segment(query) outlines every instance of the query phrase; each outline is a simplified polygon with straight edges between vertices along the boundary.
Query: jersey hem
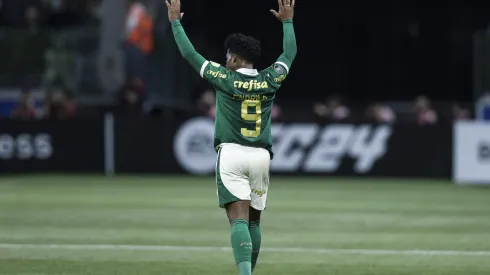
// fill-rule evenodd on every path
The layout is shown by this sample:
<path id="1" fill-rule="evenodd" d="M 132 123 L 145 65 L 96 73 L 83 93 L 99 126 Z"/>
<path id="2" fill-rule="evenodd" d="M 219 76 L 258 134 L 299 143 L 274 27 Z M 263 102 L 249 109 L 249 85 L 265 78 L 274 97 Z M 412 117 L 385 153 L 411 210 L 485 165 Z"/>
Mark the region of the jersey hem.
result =
<path id="1" fill-rule="evenodd" d="M 215 147 L 215 150 L 219 150 L 217 149 L 224 147 L 222 146 L 231 145 L 237 145 L 250 148 L 257 148 L 267 150 L 266 148 L 259 146 L 250 146 L 237 143 L 227 142 L 223 142 L 225 143 L 221 143 Z"/>
<path id="2" fill-rule="evenodd" d="M 265 150 L 269 153 L 271 161 L 273 158 L 274 154 L 271 147 L 255 146 L 249 146 L 236 143 L 225 142 L 219 144 L 214 148 L 216 152 L 219 152 L 219 149 L 223 147 L 225 145 L 237 145 L 245 147 L 250 148 L 264 149 Z"/>

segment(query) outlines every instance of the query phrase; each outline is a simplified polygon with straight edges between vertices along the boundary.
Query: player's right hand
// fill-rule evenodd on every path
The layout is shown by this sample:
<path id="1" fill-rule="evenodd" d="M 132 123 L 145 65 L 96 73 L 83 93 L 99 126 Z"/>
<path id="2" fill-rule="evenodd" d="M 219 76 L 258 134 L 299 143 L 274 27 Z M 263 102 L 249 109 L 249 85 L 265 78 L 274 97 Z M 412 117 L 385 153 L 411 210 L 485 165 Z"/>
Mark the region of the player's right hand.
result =
<path id="1" fill-rule="evenodd" d="M 278 0 L 279 7 L 279 11 L 271 10 L 272 14 L 278 19 L 281 21 L 284 21 L 289 19 L 293 19 L 294 15 L 295 0 L 292 0 L 292 4 L 290 0 Z"/>
<path id="2" fill-rule="evenodd" d="M 165 1 L 165 2 L 168 8 L 168 16 L 170 21 L 179 20 L 181 20 L 184 14 L 185 13 L 181 13 L 181 5 L 180 0 L 171 0 L 170 4 L 168 0 Z"/>

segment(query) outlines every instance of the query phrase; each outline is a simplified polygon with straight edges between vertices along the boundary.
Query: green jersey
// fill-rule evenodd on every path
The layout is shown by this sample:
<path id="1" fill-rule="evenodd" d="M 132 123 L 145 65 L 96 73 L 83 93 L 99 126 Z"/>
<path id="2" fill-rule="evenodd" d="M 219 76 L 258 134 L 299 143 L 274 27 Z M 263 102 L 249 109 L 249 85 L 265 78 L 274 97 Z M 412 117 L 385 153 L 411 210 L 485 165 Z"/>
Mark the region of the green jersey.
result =
<path id="1" fill-rule="evenodd" d="M 280 83 L 285 79 L 287 72 L 286 68 L 278 63 L 260 72 L 252 69 L 241 69 L 237 71 L 231 71 L 216 63 L 212 62 L 206 62 L 203 66 L 203 78 L 212 83 L 216 90 L 216 109 L 215 132 L 214 144 L 216 148 L 223 143 L 234 143 L 247 146 L 264 148 L 272 152 L 271 117 L 272 107 L 276 93 L 280 86 Z"/>
<path id="2" fill-rule="evenodd" d="M 217 63 L 208 61 L 196 52 L 185 34 L 180 22 L 176 19 L 172 24 L 173 33 L 180 51 L 199 74 L 216 88 L 216 112 L 214 146 L 217 150 L 221 143 L 233 143 L 246 146 L 263 148 L 268 150 L 272 155 L 271 116 L 273 104 L 277 92 L 288 73 L 296 54 L 296 42 L 292 20 L 283 21 L 284 39 L 284 52 L 274 64 L 260 72 L 254 69 L 240 69 L 236 71 L 231 71 Z"/>

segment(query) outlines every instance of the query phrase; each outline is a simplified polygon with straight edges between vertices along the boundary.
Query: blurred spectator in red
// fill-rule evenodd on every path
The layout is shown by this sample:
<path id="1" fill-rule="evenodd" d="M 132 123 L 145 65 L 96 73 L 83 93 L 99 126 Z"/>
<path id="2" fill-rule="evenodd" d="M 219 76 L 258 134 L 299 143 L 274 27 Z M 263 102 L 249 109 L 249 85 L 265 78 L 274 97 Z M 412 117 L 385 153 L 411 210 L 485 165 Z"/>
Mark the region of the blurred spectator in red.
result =
<path id="1" fill-rule="evenodd" d="M 383 105 L 379 103 L 374 104 L 368 108 L 367 113 L 369 120 L 370 120 L 376 123 L 394 123 L 396 120 L 396 116 L 393 110 L 389 106 Z"/>
<path id="2" fill-rule="evenodd" d="M 313 110 L 316 115 L 322 118 L 334 120 L 342 120 L 347 118 L 350 116 L 350 112 L 349 108 L 342 104 L 340 97 L 336 96 L 332 96 L 325 101 L 325 103 L 319 103 L 315 104 Z"/>
<path id="3" fill-rule="evenodd" d="M 126 78 L 140 78 L 144 83 L 147 76 L 148 62 L 148 57 L 153 51 L 154 44 L 153 29 L 153 18 L 147 6 L 141 1 L 131 0 L 128 13 L 126 20 L 126 32 L 125 55 Z"/>
<path id="4" fill-rule="evenodd" d="M 419 125 L 427 125 L 434 124 L 438 122 L 438 117 L 437 113 L 431 108 L 430 100 L 426 97 L 424 96 L 420 96 L 415 99 L 414 107 L 415 107 L 416 116 L 416 120 Z"/>
<path id="5" fill-rule="evenodd" d="M 24 90 L 21 94 L 20 101 L 18 105 L 12 112 L 11 116 L 13 119 L 24 120 L 31 120 L 36 119 L 37 115 L 36 108 L 35 110 L 34 102 L 32 97 L 32 93 L 28 90 Z"/>
<path id="6" fill-rule="evenodd" d="M 74 117 L 76 114 L 76 106 L 75 102 L 71 99 L 66 91 L 62 88 L 56 87 L 52 92 L 48 94 L 45 104 L 45 112 L 44 114 L 46 118 L 57 119 L 68 119 Z"/>

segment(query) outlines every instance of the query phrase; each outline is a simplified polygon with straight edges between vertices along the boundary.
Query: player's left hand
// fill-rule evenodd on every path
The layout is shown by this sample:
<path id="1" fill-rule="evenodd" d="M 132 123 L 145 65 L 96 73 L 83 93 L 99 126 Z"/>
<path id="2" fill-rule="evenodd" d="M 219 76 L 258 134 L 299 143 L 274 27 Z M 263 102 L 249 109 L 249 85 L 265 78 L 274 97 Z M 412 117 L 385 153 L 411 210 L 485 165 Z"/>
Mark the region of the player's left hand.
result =
<path id="1" fill-rule="evenodd" d="M 181 5 L 180 0 L 171 0 L 170 4 L 168 0 L 165 0 L 165 2 L 168 8 L 168 16 L 170 21 L 179 20 L 181 20 L 184 14 L 185 13 L 181 13 Z"/>
<path id="2" fill-rule="evenodd" d="M 279 9 L 278 11 L 272 10 L 270 10 L 273 15 L 278 19 L 281 21 L 284 21 L 289 19 L 293 19 L 294 16 L 295 0 L 284 0 L 278 0 Z"/>

